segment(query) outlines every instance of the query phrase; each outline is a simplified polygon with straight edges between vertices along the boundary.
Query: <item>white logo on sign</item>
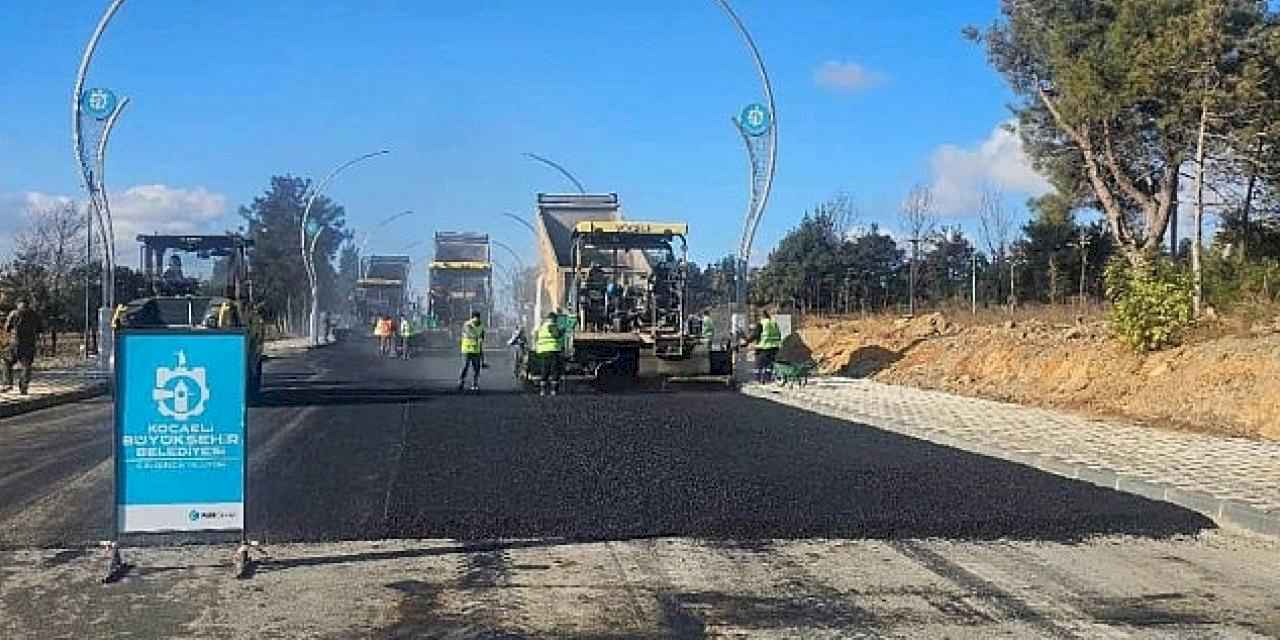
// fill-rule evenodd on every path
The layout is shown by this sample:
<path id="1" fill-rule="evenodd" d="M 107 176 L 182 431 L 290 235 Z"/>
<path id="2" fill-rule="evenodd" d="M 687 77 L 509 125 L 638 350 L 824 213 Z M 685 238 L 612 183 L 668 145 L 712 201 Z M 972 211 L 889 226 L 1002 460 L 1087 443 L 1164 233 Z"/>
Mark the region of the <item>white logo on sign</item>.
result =
<path id="1" fill-rule="evenodd" d="M 202 415 L 205 410 L 209 392 L 206 382 L 206 371 L 205 367 L 188 368 L 185 352 L 177 352 L 177 366 L 173 368 L 160 367 L 156 369 L 156 380 L 153 398 L 161 415 L 181 421 Z"/>

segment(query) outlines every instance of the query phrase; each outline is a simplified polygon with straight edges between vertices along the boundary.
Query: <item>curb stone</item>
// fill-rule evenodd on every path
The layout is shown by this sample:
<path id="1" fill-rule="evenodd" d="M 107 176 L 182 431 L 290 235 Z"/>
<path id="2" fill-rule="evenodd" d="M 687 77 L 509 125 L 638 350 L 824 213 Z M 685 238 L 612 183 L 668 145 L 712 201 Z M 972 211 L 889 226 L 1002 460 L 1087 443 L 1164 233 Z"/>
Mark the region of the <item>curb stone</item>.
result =
<path id="1" fill-rule="evenodd" d="M 98 383 L 71 390 L 43 395 L 24 401 L 0 405 L 0 419 L 13 417 L 61 405 L 90 399 L 107 393 L 110 386 L 106 383 Z"/>
<path id="2" fill-rule="evenodd" d="M 941 433 L 913 420 L 885 419 L 862 415 L 851 404 L 802 390 L 750 386 L 740 389 L 743 394 L 851 422 L 857 422 L 935 444 L 1012 462 L 1063 477 L 1081 481 L 1101 487 L 1173 504 L 1204 515 L 1221 527 L 1238 529 L 1280 539 L 1280 512 L 1269 512 L 1239 500 L 1218 497 L 1207 491 L 1192 489 L 1157 480 L 1142 478 L 1125 471 L 1094 465 L 1073 463 L 1032 451 L 1022 451 L 964 439 Z"/>

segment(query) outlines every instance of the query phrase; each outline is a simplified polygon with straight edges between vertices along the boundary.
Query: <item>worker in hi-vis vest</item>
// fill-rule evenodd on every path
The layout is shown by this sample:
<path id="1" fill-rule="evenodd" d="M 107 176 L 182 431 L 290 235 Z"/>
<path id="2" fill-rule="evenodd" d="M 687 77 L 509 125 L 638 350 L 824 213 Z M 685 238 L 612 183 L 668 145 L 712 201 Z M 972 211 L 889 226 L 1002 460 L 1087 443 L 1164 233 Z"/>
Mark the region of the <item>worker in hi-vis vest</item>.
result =
<path id="1" fill-rule="evenodd" d="M 410 349 L 410 345 L 415 329 L 413 324 L 407 314 L 402 314 L 399 321 L 398 327 L 400 352 L 400 356 L 404 359 L 410 359 L 411 355 Z"/>
<path id="2" fill-rule="evenodd" d="M 549 312 L 536 331 L 534 338 L 534 356 L 538 363 L 541 375 L 540 384 L 540 395 L 546 395 L 549 391 L 554 397 L 559 391 L 562 367 L 563 341 L 563 334 L 555 312 Z"/>
<path id="3" fill-rule="evenodd" d="M 707 345 L 708 349 L 711 349 L 714 343 L 715 333 L 715 328 L 714 321 L 709 310 L 704 310 L 700 320 L 702 341 Z"/>
<path id="4" fill-rule="evenodd" d="M 755 344 L 757 381 L 763 383 L 771 380 L 773 365 L 782 343 L 780 327 L 767 311 L 762 311 L 760 319 L 758 323 Z"/>
<path id="5" fill-rule="evenodd" d="M 472 373 L 472 379 L 471 390 L 478 390 L 478 382 L 483 362 L 483 347 L 485 336 L 485 327 L 479 311 L 474 311 L 469 320 L 462 326 L 461 349 L 464 359 L 464 365 L 461 371 L 458 386 L 458 390 L 463 390 L 468 372 Z"/>

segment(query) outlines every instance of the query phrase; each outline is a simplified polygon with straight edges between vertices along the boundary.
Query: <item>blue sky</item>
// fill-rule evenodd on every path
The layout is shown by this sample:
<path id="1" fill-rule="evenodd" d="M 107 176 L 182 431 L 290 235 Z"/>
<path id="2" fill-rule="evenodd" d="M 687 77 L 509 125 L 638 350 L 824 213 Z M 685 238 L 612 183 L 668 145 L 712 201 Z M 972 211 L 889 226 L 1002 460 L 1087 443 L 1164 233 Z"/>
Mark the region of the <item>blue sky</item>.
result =
<path id="1" fill-rule="evenodd" d="M 747 198 L 745 150 L 729 118 L 761 95 L 754 70 L 732 26 L 711 0 L 669 0 L 647 3 L 582 0 L 451 2 L 300 0 L 171 2 L 128 0 L 99 47 L 88 85 L 110 87 L 133 101 L 112 138 L 108 181 L 124 231 L 220 230 L 235 222 L 234 211 L 263 190 L 272 174 L 320 175 L 349 157 L 388 146 L 394 153 L 350 170 L 329 189 L 358 228 L 408 208 L 419 213 L 405 228 L 373 238 L 371 248 L 393 252 L 437 230 L 483 230 L 531 254 L 529 233 L 499 215 L 506 210 L 528 215 L 536 192 L 570 190 L 557 174 L 520 156 L 527 151 L 550 156 L 570 168 L 591 190 L 619 192 L 629 218 L 690 221 L 694 256 L 703 262 L 734 250 Z M 1009 95 L 978 49 L 960 38 L 963 25 L 990 22 L 998 8 L 995 0 L 897 2 L 736 0 L 735 5 L 766 57 L 777 93 L 780 153 L 775 193 L 755 245 L 759 258 L 815 203 L 843 190 L 863 209 L 862 221 L 894 228 L 896 205 L 914 182 L 936 184 L 944 219 L 974 228 L 970 203 L 983 180 L 1003 184 L 1015 204 L 1044 186 L 1026 167 L 1015 137 L 995 131 L 1008 116 Z M 0 33 L 0 228 L 7 237 L 24 207 L 56 197 L 81 195 L 70 153 L 68 98 L 79 55 L 106 0 L 12 3 Z"/>

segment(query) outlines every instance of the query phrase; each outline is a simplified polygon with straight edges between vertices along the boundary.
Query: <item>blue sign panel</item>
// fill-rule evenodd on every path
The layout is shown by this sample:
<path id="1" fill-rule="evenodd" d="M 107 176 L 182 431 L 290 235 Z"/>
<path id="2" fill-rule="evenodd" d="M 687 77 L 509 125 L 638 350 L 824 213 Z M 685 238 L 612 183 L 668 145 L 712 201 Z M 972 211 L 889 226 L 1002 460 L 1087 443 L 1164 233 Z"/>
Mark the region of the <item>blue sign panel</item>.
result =
<path id="1" fill-rule="evenodd" d="M 740 124 L 742 128 L 748 135 L 756 137 L 761 136 L 768 132 L 771 126 L 771 115 L 768 109 L 764 106 L 757 103 L 752 103 L 744 108 L 740 117 Z"/>
<path id="2" fill-rule="evenodd" d="M 118 335 L 116 373 L 116 499 L 118 533 L 244 530 L 247 340 L 244 332 L 166 331 L 162 332 L 124 332 Z"/>
<path id="3" fill-rule="evenodd" d="M 84 92 L 82 96 L 82 109 L 93 118 L 100 120 L 106 119 L 115 109 L 117 105 L 117 98 L 111 90 L 102 88 L 93 88 Z"/>

